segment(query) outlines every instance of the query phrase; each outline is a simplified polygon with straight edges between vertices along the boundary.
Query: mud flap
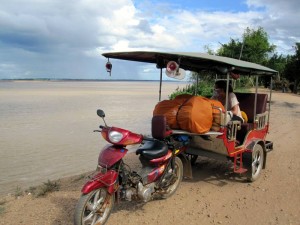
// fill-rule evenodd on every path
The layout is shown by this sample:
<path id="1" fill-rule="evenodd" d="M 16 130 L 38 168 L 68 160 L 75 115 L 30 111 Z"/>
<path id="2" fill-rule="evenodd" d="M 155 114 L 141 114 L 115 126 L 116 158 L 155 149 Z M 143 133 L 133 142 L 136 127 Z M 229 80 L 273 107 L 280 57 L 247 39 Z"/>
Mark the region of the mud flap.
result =
<path id="1" fill-rule="evenodd" d="M 182 154 L 181 154 L 176 157 L 179 157 L 181 159 L 183 166 L 183 174 L 184 178 L 193 179 L 192 170 L 191 162 L 190 161 L 186 155 Z"/>
<path id="2" fill-rule="evenodd" d="M 244 152 L 242 156 L 243 162 L 243 167 L 248 170 L 246 172 L 244 175 L 247 177 L 251 177 L 252 173 L 252 151 L 250 152 Z"/>

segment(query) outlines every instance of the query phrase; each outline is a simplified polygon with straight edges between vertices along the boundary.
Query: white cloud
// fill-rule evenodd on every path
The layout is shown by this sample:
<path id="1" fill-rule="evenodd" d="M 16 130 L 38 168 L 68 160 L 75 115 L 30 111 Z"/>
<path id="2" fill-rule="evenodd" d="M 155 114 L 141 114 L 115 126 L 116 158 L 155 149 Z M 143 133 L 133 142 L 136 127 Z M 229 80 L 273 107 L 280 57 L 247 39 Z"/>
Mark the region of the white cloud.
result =
<path id="1" fill-rule="evenodd" d="M 150 1 L 141 1 L 121 0 L 72 0 L 68 1 L 52 0 L 12 0 L 1 2 L 0 15 L 0 61 L 4 64 L 11 64 L 16 66 L 9 72 L 15 76 L 26 77 L 30 75 L 35 77 L 44 76 L 57 76 L 73 78 L 83 78 L 83 73 L 93 77 L 98 77 L 100 63 L 105 60 L 100 54 L 109 51 L 138 50 L 187 51 L 196 51 L 203 52 L 205 44 L 215 50 L 220 47 L 220 43 L 227 43 L 230 38 L 240 38 L 246 27 L 254 28 L 263 27 L 269 35 L 271 42 L 277 45 L 278 52 L 293 54 L 293 44 L 300 39 L 300 31 L 298 27 L 300 5 L 297 0 L 247 0 L 249 11 L 234 9 L 230 11 L 207 11 L 195 8 L 191 11 L 187 8 L 182 9 L 173 4 L 171 8 L 168 0 L 155 4 Z M 0 78 L 8 77 L 8 73 L 1 69 Z M 30 70 L 30 74 L 25 73 Z"/>
<path id="2" fill-rule="evenodd" d="M 261 13 L 261 17 L 254 21 L 258 26 L 262 26 L 266 30 L 270 37 L 270 40 L 274 42 L 278 47 L 278 51 L 282 53 L 289 54 L 293 54 L 294 49 L 292 47 L 295 43 L 300 41 L 300 32 L 299 28 L 300 14 L 300 7 L 299 0 L 248 0 L 247 2 L 250 7 L 259 7 L 265 10 Z"/>

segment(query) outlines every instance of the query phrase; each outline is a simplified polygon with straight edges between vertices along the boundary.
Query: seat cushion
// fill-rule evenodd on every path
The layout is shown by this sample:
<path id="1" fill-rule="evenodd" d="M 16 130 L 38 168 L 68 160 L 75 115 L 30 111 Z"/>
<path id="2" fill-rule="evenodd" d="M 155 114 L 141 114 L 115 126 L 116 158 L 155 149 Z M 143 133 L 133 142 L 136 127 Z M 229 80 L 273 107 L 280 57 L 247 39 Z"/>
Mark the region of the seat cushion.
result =
<path id="1" fill-rule="evenodd" d="M 235 93 L 237 98 L 239 102 L 240 110 L 245 112 L 248 118 L 248 123 L 253 123 L 254 119 L 254 107 L 255 97 L 255 93 Z M 257 94 L 256 114 L 260 114 L 265 112 L 266 110 L 266 108 L 268 96 L 267 94 Z"/>

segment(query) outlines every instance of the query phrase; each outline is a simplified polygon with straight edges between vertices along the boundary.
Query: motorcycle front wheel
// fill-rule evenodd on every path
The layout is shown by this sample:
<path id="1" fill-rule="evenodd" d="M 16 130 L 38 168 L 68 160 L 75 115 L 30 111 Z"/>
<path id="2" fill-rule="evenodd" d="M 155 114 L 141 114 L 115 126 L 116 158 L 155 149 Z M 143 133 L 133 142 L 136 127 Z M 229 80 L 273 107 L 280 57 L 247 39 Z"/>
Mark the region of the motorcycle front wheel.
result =
<path id="1" fill-rule="evenodd" d="M 75 209 L 74 220 L 74 224 L 77 225 L 104 225 L 109 217 L 114 205 L 115 195 L 113 194 L 109 194 L 105 188 L 99 188 L 87 194 L 81 196 L 77 204 Z"/>
<path id="2" fill-rule="evenodd" d="M 174 178 L 173 176 L 174 181 L 167 187 L 163 194 L 161 194 L 162 199 L 163 198 L 167 198 L 174 194 L 178 188 L 183 178 L 183 166 L 182 162 L 180 158 L 176 157 L 175 160 L 175 164 L 173 173 Z"/>

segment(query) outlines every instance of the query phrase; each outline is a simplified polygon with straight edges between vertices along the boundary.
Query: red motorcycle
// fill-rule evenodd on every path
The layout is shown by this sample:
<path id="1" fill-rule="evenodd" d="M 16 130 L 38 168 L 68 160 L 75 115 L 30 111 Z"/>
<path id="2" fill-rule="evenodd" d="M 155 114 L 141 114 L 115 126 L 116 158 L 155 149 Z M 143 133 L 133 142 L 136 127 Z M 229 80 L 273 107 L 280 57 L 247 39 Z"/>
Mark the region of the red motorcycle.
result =
<path id="1" fill-rule="evenodd" d="M 110 143 L 102 149 L 99 155 L 96 173 L 91 178 L 82 189 L 82 195 L 79 200 L 75 210 L 74 221 L 75 225 L 96 225 L 105 224 L 110 215 L 115 202 L 122 200 L 130 201 L 133 199 L 147 202 L 155 197 L 166 198 L 175 193 L 184 175 L 189 176 L 190 168 L 183 170 L 184 167 L 190 165 L 189 161 L 183 153 L 189 140 L 188 136 L 182 135 L 173 135 L 167 130 L 165 117 L 161 116 L 152 117 L 152 138 L 146 137 L 121 128 L 107 126 L 104 119 L 105 115 L 104 110 L 97 110 L 98 116 L 102 118 L 105 126 L 100 126 L 100 130 L 94 130 L 101 133 L 104 139 Z M 122 159 L 128 151 L 127 145 L 141 144 L 136 151 L 141 163 L 141 171 L 137 172 L 132 170 Z"/>

